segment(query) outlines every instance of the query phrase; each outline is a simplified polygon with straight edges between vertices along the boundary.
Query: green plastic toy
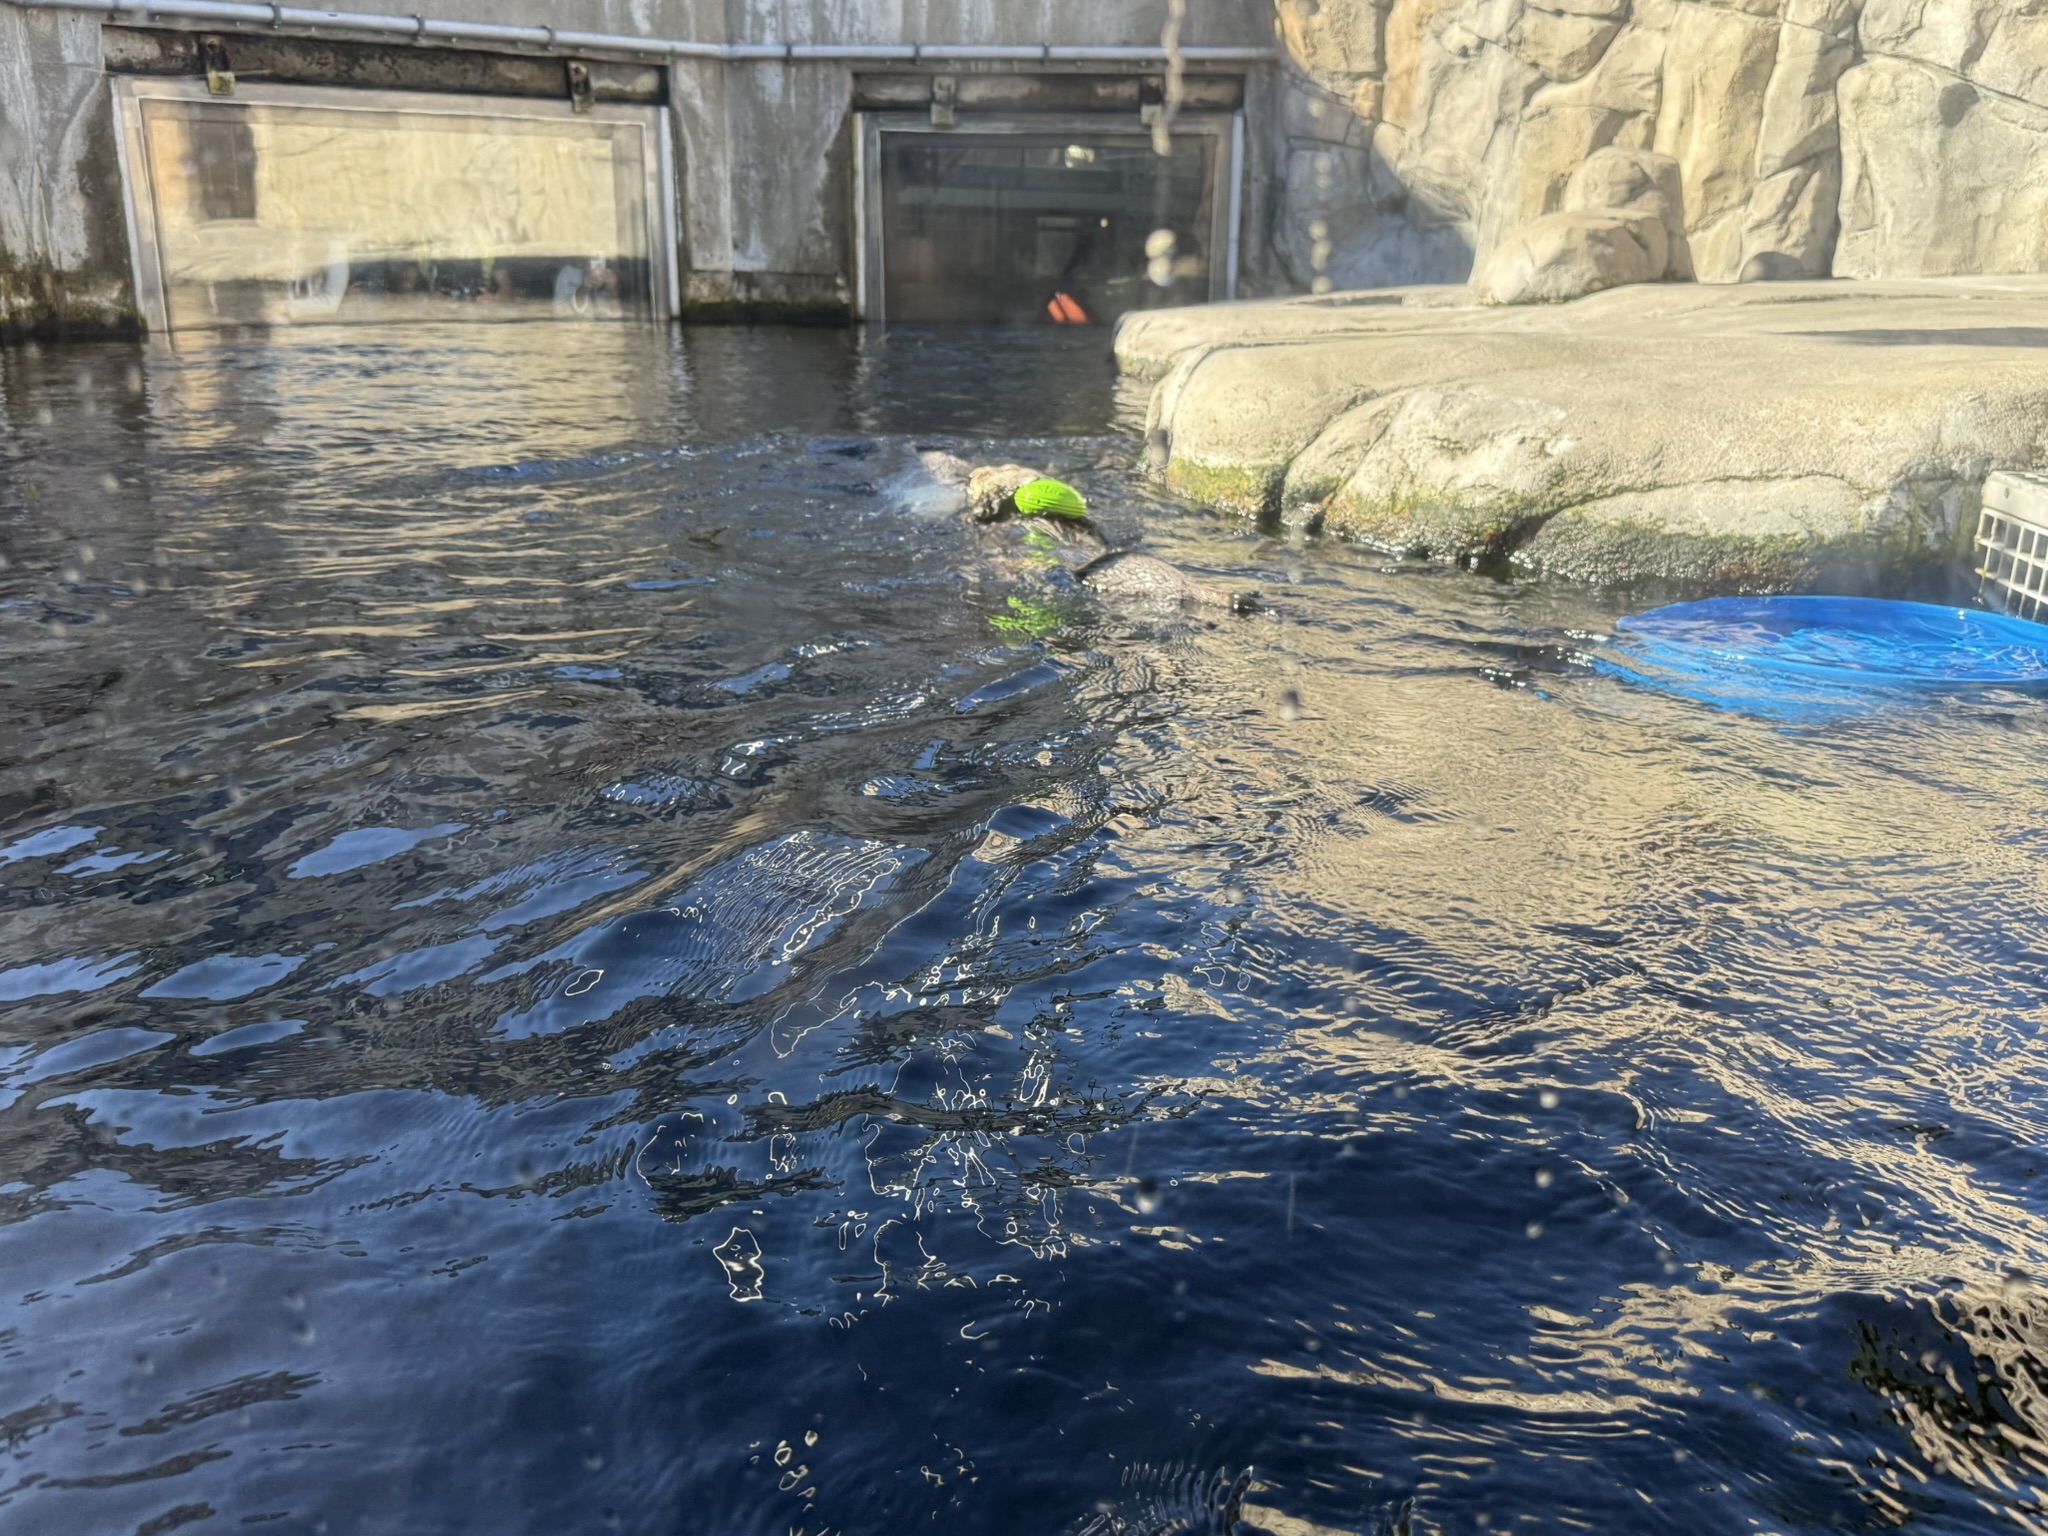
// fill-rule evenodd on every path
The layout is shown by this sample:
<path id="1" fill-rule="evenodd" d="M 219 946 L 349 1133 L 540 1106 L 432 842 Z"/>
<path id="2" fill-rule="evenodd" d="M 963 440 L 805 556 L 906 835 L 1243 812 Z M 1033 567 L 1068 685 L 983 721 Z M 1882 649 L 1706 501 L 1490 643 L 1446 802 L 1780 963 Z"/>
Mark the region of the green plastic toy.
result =
<path id="1" fill-rule="evenodd" d="M 1064 483 L 1050 478 L 1042 478 L 1028 483 L 1014 492 L 1013 501 L 1020 515 L 1027 517 L 1052 517 L 1078 520 L 1087 517 L 1087 505 L 1080 493 Z"/>

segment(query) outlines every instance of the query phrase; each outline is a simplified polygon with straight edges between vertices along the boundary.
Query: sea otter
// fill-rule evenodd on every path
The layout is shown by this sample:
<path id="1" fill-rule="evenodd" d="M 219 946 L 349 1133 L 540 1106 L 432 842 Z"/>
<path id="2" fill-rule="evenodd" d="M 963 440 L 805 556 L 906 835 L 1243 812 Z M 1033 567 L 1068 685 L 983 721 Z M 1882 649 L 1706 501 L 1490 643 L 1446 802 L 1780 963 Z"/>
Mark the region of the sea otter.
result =
<path id="1" fill-rule="evenodd" d="M 1048 484 L 1066 490 L 1037 472 L 1014 464 L 975 467 L 952 454 L 930 451 L 918 455 L 923 467 L 937 482 L 962 489 L 967 503 L 960 515 L 973 526 L 995 564 L 1020 580 L 1056 571 L 1101 597 L 1113 600 L 1247 614 L 1256 609 L 1256 598 L 1200 583 L 1168 562 L 1143 552 L 1113 548 L 1070 491 L 1065 516 L 1040 512 L 1030 490 Z"/>

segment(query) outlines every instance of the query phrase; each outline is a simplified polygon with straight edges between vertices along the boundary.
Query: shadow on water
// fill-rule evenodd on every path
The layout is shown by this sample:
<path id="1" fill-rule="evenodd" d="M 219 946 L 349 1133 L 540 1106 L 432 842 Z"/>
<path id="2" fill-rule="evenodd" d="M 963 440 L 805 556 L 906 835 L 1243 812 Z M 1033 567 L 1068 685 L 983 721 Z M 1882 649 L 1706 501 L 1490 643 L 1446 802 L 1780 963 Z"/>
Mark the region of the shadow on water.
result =
<path id="1" fill-rule="evenodd" d="M 485 329 L 0 354 L 0 1278 L 0 1527 L 90 1533 L 181 1529 L 1073 1533 L 2041 1529 L 2043 1514 L 2043 975 L 2048 886 L 2041 705 L 2023 694 L 1922 695 L 1793 721 L 1710 707 L 1615 675 L 1614 612 L 1596 598 L 1283 544 L 1166 504 L 1132 472 L 1144 397 L 1113 380 L 1098 337 Z M 1031 644 L 999 629 L 1010 587 L 918 479 L 919 446 L 1044 465 L 1083 487 L 1110 530 L 1268 598 L 1261 615 L 1217 624 L 1098 610 Z"/>

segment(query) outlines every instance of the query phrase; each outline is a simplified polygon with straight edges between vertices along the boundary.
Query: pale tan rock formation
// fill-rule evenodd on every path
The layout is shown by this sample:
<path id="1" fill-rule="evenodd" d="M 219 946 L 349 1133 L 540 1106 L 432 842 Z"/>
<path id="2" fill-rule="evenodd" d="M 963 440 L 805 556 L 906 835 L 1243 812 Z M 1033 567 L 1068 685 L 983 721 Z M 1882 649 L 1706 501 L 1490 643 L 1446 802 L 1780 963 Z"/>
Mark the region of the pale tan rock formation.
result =
<path id="1" fill-rule="evenodd" d="M 1619 243 L 1619 230 L 1572 222 L 1531 228 L 1562 212 L 1574 170 L 1605 148 L 1657 151 L 1678 163 L 1684 240 L 1697 277 L 1711 283 L 1824 276 L 1887 277 L 2048 271 L 2048 9 L 2037 0 L 1278 0 L 1277 34 L 1291 62 L 1278 252 L 1298 282 L 1338 288 L 1468 280 L 1511 241 L 1580 261 Z"/>
<path id="2" fill-rule="evenodd" d="M 1525 570 L 1603 582 L 1655 578 L 1743 591 L 1879 584 L 1950 556 L 1970 524 L 1987 472 L 2048 468 L 2048 277 L 1852 284 L 1664 285 L 1617 288 L 1567 305 L 1503 309 L 1448 301 L 1442 289 L 1130 315 L 1118 332 L 1118 357 L 1127 371 L 1157 378 L 1147 424 L 1152 460 L 1173 491 L 1209 505 L 1341 534 L 1393 553 L 1445 561 L 1506 560 Z"/>
<path id="3" fill-rule="evenodd" d="M 1567 184 L 1562 211 L 1538 217 L 1514 233 L 1492 252 L 1472 283 L 1477 298 L 1488 304 L 1561 302 L 1611 287 L 1692 276 L 1679 163 L 1667 155 L 1610 147 L 1596 152 L 1578 167 Z"/>

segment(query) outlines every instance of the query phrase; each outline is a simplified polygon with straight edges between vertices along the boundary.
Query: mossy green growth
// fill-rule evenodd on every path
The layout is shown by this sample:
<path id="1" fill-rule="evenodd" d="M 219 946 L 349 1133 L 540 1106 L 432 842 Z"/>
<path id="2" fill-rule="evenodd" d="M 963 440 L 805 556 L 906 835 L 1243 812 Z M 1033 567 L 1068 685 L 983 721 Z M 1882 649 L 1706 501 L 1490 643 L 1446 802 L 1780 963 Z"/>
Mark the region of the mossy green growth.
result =
<path id="1" fill-rule="evenodd" d="M 1277 507 L 1287 465 L 1283 463 L 1266 465 L 1203 462 L 1177 457 L 1168 464 L 1164 476 L 1168 490 L 1203 507 L 1261 518 Z"/>
<path id="2" fill-rule="evenodd" d="M 1027 517 L 1055 517 L 1069 519 L 1084 519 L 1087 514 L 1087 502 L 1076 490 L 1062 482 L 1049 478 L 1040 478 L 1026 484 L 1014 493 L 1013 500 L 1020 514 Z"/>
<path id="3" fill-rule="evenodd" d="M 1020 639 L 1039 640 L 1064 629 L 1073 616 L 1074 603 L 1060 598 L 1043 598 L 1012 595 L 1007 600 L 1008 613 L 990 617 L 989 624 L 1001 633 Z"/>

